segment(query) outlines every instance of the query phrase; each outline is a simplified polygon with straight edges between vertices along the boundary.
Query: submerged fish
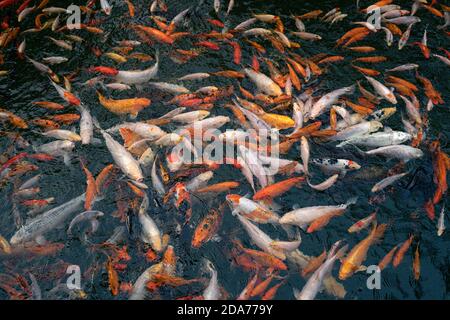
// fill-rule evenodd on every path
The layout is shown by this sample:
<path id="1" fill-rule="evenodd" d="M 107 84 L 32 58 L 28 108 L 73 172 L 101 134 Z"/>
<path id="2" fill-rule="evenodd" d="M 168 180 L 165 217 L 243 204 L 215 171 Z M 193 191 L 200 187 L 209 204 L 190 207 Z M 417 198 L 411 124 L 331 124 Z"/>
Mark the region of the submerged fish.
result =
<path id="1" fill-rule="evenodd" d="M 82 208 L 85 198 L 85 194 L 83 194 L 59 206 L 49 210 L 38 216 L 28 221 L 11 237 L 10 242 L 13 245 L 33 240 L 39 243 L 44 241 L 43 236 L 65 222 L 73 214 Z"/>

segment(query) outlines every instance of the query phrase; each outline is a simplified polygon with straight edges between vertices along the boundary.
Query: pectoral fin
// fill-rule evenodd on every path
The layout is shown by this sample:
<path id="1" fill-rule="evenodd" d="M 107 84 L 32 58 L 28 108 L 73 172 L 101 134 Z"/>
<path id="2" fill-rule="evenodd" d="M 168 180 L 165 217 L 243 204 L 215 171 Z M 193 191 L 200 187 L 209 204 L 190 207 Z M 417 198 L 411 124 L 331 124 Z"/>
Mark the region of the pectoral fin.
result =
<path id="1" fill-rule="evenodd" d="M 365 272 L 367 270 L 367 266 L 362 265 L 360 266 L 356 269 L 355 273 L 358 272 Z"/>

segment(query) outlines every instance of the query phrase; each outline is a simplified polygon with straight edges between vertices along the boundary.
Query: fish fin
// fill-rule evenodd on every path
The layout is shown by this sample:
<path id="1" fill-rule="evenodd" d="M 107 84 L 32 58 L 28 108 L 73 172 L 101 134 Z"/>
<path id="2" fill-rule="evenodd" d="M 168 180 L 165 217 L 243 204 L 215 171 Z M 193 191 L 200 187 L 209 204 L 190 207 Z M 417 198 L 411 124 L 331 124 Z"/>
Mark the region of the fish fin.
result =
<path id="1" fill-rule="evenodd" d="M 272 211 L 277 212 L 281 211 L 282 207 L 283 206 L 277 203 L 272 199 L 270 203 L 267 204 L 267 207 Z"/>
<path id="2" fill-rule="evenodd" d="M 156 49 L 155 57 L 156 63 L 157 64 L 159 64 L 160 60 L 160 54 L 159 49 Z"/>
<path id="3" fill-rule="evenodd" d="M 137 118 L 138 114 L 138 112 L 133 112 L 131 113 L 130 114 L 130 119 L 135 120 Z"/>
<path id="4" fill-rule="evenodd" d="M 353 197 L 347 200 L 346 205 L 347 206 L 349 206 L 357 203 L 358 197 L 359 196 L 354 196 L 356 197 Z"/>
<path id="5" fill-rule="evenodd" d="M 94 128 L 95 126 L 98 130 L 103 131 L 96 117 L 94 116 L 92 117 Z"/>
<path id="6" fill-rule="evenodd" d="M 251 193 L 249 192 L 247 193 L 242 197 L 250 199 L 251 197 Z"/>
<path id="7" fill-rule="evenodd" d="M 367 270 L 367 266 L 362 265 L 360 266 L 356 269 L 355 273 L 358 272 L 365 272 Z"/>
<path id="8" fill-rule="evenodd" d="M 352 147 L 353 146 L 360 155 L 365 157 L 366 156 L 367 156 L 366 152 L 362 150 L 357 146 L 353 144 L 349 143 Z"/>
<path id="9" fill-rule="evenodd" d="M 307 231 L 306 230 L 308 226 L 308 224 L 300 224 L 302 225 L 297 224 L 298 227 L 299 225 L 299 229 L 300 227 L 303 231 Z"/>
<path id="10" fill-rule="evenodd" d="M 344 246 L 337 251 L 335 255 L 337 259 L 342 259 L 345 255 L 348 249 L 348 245 L 346 245 Z"/>
<path id="11" fill-rule="evenodd" d="M 66 166 L 70 166 L 71 164 L 71 160 L 72 158 L 70 153 L 66 152 L 65 154 L 64 152 L 63 159 L 64 163 Z"/>
<path id="12" fill-rule="evenodd" d="M 376 226 L 376 224 L 374 225 L 375 227 L 373 231 L 372 230 L 373 243 L 376 243 L 380 241 L 384 234 L 388 226 L 388 224 L 383 224 Z"/>
<path id="13" fill-rule="evenodd" d="M 353 85 L 349 86 L 348 89 L 348 94 L 353 94 L 355 92 L 356 86 L 354 83 Z"/>
<path id="14" fill-rule="evenodd" d="M 269 247 L 275 250 L 280 251 L 283 249 L 277 244 L 279 241 L 274 240 L 269 243 Z"/>
<path id="15" fill-rule="evenodd" d="M 372 241 L 372 244 L 377 243 L 378 243 L 384 234 L 385 231 L 388 226 L 388 224 L 383 224 L 379 225 L 378 226 L 377 221 L 373 221 L 372 225 L 372 229 L 368 237 L 371 237 Z"/>

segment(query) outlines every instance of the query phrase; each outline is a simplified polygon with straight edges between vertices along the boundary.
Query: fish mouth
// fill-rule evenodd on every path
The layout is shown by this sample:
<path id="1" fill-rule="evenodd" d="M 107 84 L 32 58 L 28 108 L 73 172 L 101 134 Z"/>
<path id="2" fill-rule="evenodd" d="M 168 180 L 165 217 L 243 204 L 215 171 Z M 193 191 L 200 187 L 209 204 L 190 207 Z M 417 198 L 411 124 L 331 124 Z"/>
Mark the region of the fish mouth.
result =
<path id="1" fill-rule="evenodd" d="M 339 273 L 338 277 L 340 281 L 341 280 L 345 280 L 349 277 L 347 275 L 343 273 Z"/>

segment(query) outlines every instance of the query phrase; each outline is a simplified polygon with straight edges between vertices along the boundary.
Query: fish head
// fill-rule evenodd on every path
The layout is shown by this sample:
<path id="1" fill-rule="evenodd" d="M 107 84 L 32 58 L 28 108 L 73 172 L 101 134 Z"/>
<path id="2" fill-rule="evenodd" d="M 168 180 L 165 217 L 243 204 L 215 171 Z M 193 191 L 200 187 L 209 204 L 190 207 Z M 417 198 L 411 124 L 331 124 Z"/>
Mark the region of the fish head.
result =
<path id="1" fill-rule="evenodd" d="M 386 99 L 393 104 L 397 104 L 397 100 L 393 92 L 392 91 L 386 94 Z"/>
<path id="2" fill-rule="evenodd" d="M 289 212 L 283 215 L 283 216 L 279 218 L 278 222 L 281 224 L 291 224 L 295 222 L 294 219 L 295 221 L 294 217 L 295 215 Z"/>
<path id="3" fill-rule="evenodd" d="M 238 206 L 241 198 L 241 196 L 236 194 L 230 194 L 226 196 L 226 200 L 230 206 L 234 208 Z"/>
<path id="4" fill-rule="evenodd" d="M 347 165 L 348 169 L 354 170 L 358 170 L 362 167 L 359 164 L 351 160 L 348 160 L 348 164 Z"/>
<path id="5" fill-rule="evenodd" d="M 167 165 L 170 171 L 172 172 L 176 171 L 182 166 L 183 162 L 182 156 L 178 153 L 180 152 L 171 152 L 166 156 Z"/>
<path id="6" fill-rule="evenodd" d="M 402 143 L 404 142 L 412 139 L 412 135 L 406 132 L 399 131 L 395 131 L 393 135 L 393 141 L 396 143 Z"/>
<path id="7" fill-rule="evenodd" d="M 151 243 L 154 250 L 158 252 L 161 252 L 163 248 L 162 244 L 162 240 L 160 236 L 156 234 L 151 236 Z"/>
<path id="8" fill-rule="evenodd" d="M 422 150 L 415 148 L 415 150 L 413 152 L 413 157 L 416 158 L 421 158 L 424 154 Z"/>
<path id="9" fill-rule="evenodd" d="M 189 194 L 184 183 L 178 182 L 175 186 L 175 196 L 177 200 L 176 203 L 177 208 L 185 201 L 189 200 Z"/>
<path id="10" fill-rule="evenodd" d="M 227 123 L 231 121 L 230 117 L 226 116 L 219 116 L 221 117 L 217 117 L 216 123 L 221 126 L 226 124 Z"/>
<path id="11" fill-rule="evenodd" d="M 19 234 L 17 233 L 13 235 L 9 242 L 12 246 L 16 245 L 22 242 L 22 240 Z"/>
<path id="12" fill-rule="evenodd" d="M 348 262 L 344 262 L 341 266 L 340 271 L 339 269 L 339 274 L 338 276 L 340 280 L 345 280 L 351 276 L 354 272 L 355 270 L 354 266 L 350 263 Z"/>
<path id="13" fill-rule="evenodd" d="M 78 106 L 82 103 L 81 102 L 76 96 L 71 93 L 67 91 L 64 92 L 64 97 L 66 100 L 68 102 L 73 105 Z"/>
<path id="14" fill-rule="evenodd" d="M 68 152 L 72 151 L 75 147 L 75 143 L 73 141 L 65 140 L 64 141 L 61 145 L 61 149 L 65 150 L 63 151 L 68 151 Z"/>

